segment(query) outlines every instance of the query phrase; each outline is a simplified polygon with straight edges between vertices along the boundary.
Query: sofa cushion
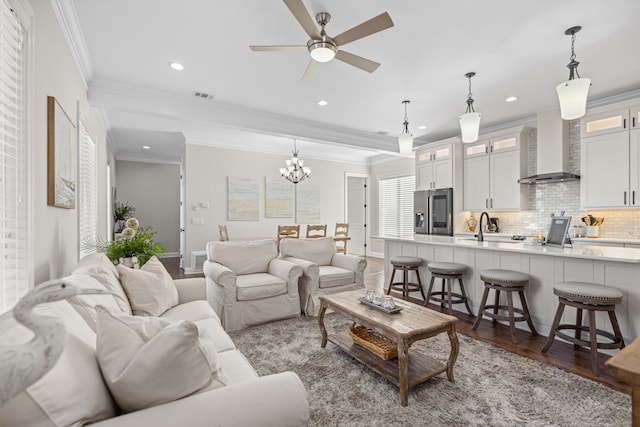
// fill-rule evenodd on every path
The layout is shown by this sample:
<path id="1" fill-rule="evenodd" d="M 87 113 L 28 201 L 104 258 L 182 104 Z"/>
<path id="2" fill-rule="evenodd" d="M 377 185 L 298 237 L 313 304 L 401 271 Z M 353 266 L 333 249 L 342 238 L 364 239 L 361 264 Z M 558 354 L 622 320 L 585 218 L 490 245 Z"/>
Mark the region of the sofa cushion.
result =
<path id="1" fill-rule="evenodd" d="M 124 312 L 128 314 L 132 314 L 131 306 L 124 290 L 121 285 L 116 267 L 114 265 L 104 253 L 92 253 L 82 258 L 73 270 L 71 274 L 84 274 L 89 275 L 98 281 L 108 290 L 113 293 L 117 303 Z"/>
<path id="2" fill-rule="evenodd" d="M 352 271 L 337 267 L 329 266 L 320 266 L 319 271 L 319 288 L 328 288 L 351 284 L 355 283 L 355 273 Z"/>
<path id="3" fill-rule="evenodd" d="M 236 277 L 237 293 L 237 301 L 243 301 L 258 300 L 270 297 L 286 294 L 287 292 L 287 283 L 278 277 L 265 273 L 256 273 Z"/>
<path id="4" fill-rule="evenodd" d="M 222 242 L 216 241 L 207 243 L 207 253 L 209 261 L 214 261 L 225 266 L 231 270 L 237 275 L 243 275 L 255 273 L 264 273 L 268 271 L 269 263 L 278 256 L 277 246 L 275 240 L 269 239 L 270 240 L 250 241 L 230 241 Z"/>
<path id="5" fill-rule="evenodd" d="M 322 237 L 324 238 L 304 239 L 285 239 L 280 242 L 281 257 L 293 257 L 309 261 L 321 266 L 330 265 L 333 257 L 336 252 L 335 244 L 332 237 Z"/>
<path id="6" fill-rule="evenodd" d="M 77 426 L 104 420 L 116 416 L 119 412 L 103 380 L 94 352 L 95 334 L 66 300 L 37 306 L 35 310 L 40 314 L 56 317 L 62 320 L 67 330 L 66 343 L 62 354 L 56 365 L 38 381 L 0 407 L 0 425 L 5 426 L 56 427 Z M 0 342 L 4 345 L 23 343 L 32 339 L 32 333 L 14 320 L 11 315 L 0 316 Z"/>
<path id="7" fill-rule="evenodd" d="M 178 304 L 178 293 L 171 277 L 157 257 L 153 256 L 138 270 L 129 268 L 119 264 L 117 268 L 122 286 L 126 292 L 132 307 L 133 314 L 144 316 L 158 316 Z"/>
<path id="8" fill-rule="evenodd" d="M 213 340 L 206 328 L 199 329 L 193 322 L 185 321 L 174 323 L 166 319 L 151 317 L 130 316 L 119 312 L 110 312 L 100 305 L 97 309 L 98 315 L 97 342 L 97 358 L 107 384 L 120 408 L 126 412 L 135 411 L 181 398 L 209 386 L 217 371 L 217 354 Z"/>
<path id="9" fill-rule="evenodd" d="M 88 326 L 94 331 L 96 330 L 96 319 L 97 317 L 95 309 L 96 305 L 102 305 L 108 307 L 112 310 L 121 311 L 121 308 L 114 296 L 107 294 L 82 294 L 67 298 L 67 300 L 82 317 Z M 96 279 L 92 276 L 77 273 L 63 278 L 66 282 L 83 289 L 88 288 L 97 288 L 104 289 L 105 287 Z"/>
<path id="10" fill-rule="evenodd" d="M 172 321 L 188 320 L 193 322 L 204 319 L 213 318 L 219 323 L 221 321 L 209 303 L 205 300 L 197 300 L 177 305 L 164 312 L 160 317 L 166 318 Z"/>

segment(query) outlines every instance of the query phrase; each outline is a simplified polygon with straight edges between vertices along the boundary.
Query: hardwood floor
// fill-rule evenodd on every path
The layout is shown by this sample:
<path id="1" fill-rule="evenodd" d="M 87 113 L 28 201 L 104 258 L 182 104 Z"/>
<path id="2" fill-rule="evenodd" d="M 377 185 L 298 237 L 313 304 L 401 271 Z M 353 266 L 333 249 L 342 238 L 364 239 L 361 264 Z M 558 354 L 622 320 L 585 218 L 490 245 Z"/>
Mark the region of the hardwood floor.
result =
<path id="1" fill-rule="evenodd" d="M 604 364 L 611 356 L 599 354 L 600 376 L 592 374 L 589 349 L 580 348 L 574 349 L 574 345 L 556 340 L 546 355 L 539 351 L 544 345 L 546 337 L 541 335 L 535 336 L 526 331 L 517 329 L 517 337 L 520 344 L 513 344 L 508 326 L 495 323 L 487 319 L 483 319 L 478 329 L 474 331 L 472 328 L 475 318 L 466 313 L 457 310 L 457 305 L 452 313 L 458 318 L 457 329 L 460 333 L 522 356 L 545 363 L 594 381 L 621 392 L 631 395 L 631 387 L 606 373 L 604 369 Z M 375 288 L 386 287 L 384 283 L 384 260 L 367 256 L 367 268 L 365 272 L 365 286 Z M 203 277 L 202 273 L 186 275 L 179 267 L 179 258 L 162 258 L 162 262 L 174 279 L 188 277 Z M 449 312 L 437 305 L 429 304 L 429 308 L 437 311 Z M 410 297 L 410 301 L 422 305 L 423 300 Z M 393 293 L 395 297 L 401 298 L 401 294 Z"/>

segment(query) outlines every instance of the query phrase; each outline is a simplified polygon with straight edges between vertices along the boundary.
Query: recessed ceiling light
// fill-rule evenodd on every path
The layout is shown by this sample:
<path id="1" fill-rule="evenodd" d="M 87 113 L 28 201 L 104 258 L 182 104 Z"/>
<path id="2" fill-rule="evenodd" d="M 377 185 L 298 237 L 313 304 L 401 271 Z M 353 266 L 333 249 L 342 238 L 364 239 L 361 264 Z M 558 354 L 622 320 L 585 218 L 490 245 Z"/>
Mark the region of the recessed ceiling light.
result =
<path id="1" fill-rule="evenodd" d="M 172 62 L 168 65 L 174 70 L 180 71 L 184 70 L 184 66 L 180 63 L 176 62 Z"/>
<path id="2" fill-rule="evenodd" d="M 505 99 L 506 102 L 513 102 L 519 99 L 515 96 L 511 96 Z"/>
<path id="3" fill-rule="evenodd" d="M 144 150 L 150 150 L 151 147 L 146 145 L 143 145 L 142 148 Z"/>
<path id="4" fill-rule="evenodd" d="M 320 106 L 324 106 L 328 105 L 328 101 L 324 100 L 320 100 L 316 103 Z"/>
<path id="5" fill-rule="evenodd" d="M 419 128 L 417 129 L 425 130 L 423 129 L 427 129 L 427 125 L 421 125 L 417 127 Z"/>

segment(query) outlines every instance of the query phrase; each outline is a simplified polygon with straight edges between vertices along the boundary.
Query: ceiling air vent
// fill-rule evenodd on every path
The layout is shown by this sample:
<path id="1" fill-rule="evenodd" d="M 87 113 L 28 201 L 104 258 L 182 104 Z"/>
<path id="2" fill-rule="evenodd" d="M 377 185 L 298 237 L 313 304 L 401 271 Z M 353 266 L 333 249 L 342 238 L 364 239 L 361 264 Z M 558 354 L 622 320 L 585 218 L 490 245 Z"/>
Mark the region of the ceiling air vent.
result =
<path id="1" fill-rule="evenodd" d="M 202 92 L 194 92 L 194 96 L 195 96 L 199 98 L 209 99 L 213 99 L 214 97 L 214 95 L 212 95 Z"/>

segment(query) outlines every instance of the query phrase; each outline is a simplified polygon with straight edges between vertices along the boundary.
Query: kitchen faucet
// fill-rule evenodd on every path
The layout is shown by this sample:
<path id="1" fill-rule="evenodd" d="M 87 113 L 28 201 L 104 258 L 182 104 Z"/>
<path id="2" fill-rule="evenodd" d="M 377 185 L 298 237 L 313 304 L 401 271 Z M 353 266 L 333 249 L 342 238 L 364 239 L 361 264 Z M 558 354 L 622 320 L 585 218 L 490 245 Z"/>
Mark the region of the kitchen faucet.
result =
<path id="1" fill-rule="evenodd" d="M 479 226 L 479 230 L 477 236 L 477 241 L 479 242 L 483 242 L 484 240 L 482 228 L 483 226 L 483 218 L 485 215 L 487 219 L 487 223 L 489 223 L 489 217 L 488 213 L 485 211 L 481 213 L 478 226 Z"/>

